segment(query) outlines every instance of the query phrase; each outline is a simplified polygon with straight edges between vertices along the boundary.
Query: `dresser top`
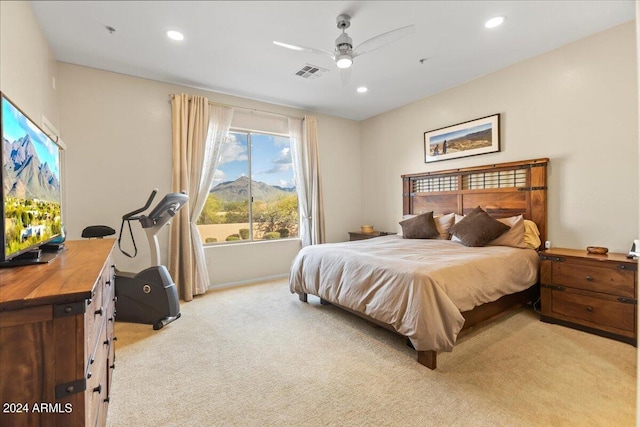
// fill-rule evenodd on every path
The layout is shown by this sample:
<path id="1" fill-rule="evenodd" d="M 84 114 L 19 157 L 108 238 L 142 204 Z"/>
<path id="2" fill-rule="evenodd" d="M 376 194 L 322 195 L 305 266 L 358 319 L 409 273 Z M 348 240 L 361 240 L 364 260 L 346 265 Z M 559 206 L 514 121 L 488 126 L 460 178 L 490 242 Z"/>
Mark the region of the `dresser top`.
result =
<path id="1" fill-rule="evenodd" d="M 615 262 L 620 263 L 620 262 L 637 264 L 637 260 L 627 258 L 626 254 L 618 253 L 596 254 L 589 254 L 586 249 L 582 250 L 561 248 L 552 248 L 540 252 L 540 255 L 563 257 L 568 257 L 586 259 L 597 261 L 610 262 Z"/>
<path id="2" fill-rule="evenodd" d="M 63 249 L 55 259 L 48 263 L 0 269 L 0 311 L 47 304 L 67 303 L 90 298 L 94 286 L 115 243 L 115 239 L 92 239 L 89 240 L 66 241 Z"/>

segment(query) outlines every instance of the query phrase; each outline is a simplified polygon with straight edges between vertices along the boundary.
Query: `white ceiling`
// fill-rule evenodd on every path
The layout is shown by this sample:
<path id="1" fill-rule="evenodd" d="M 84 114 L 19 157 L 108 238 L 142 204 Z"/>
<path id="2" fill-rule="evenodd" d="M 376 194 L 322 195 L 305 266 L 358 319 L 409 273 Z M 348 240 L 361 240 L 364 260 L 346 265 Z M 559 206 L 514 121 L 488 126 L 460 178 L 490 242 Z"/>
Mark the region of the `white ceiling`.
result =
<path id="1" fill-rule="evenodd" d="M 190 86 L 356 120 L 362 120 L 460 84 L 592 34 L 634 19 L 634 0 L 583 1 L 314 1 L 176 1 L 33 1 L 33 8 L 57 60 L 181 85 Z M 335 39 L 340 33 L 336 26 L 336 16 L 347 12 L 353 17 L 348 31 L 355 46 L 378 34 L 415 23 L 415 34 L 355 59 L 349 85 L 342 85 L 339 72 L 329 57 L 288 50 L 271 44 L 274 40 L 331 51 Z M 306 64 L 318 65 L 330 71 L 316 79 L 303 79 L 294 73 Z M 505 24 L 493 30 L 484 29 L 484 21 L 497 15 L 507 16 Z M 176 43 L 164 35 L 169 28 L 184 32 L 185 40 Z M 367 94 L 355 93 L 362 84 L 370 88 Z M 112 26 L 116 30 L 112 35 L 104 26 Z"/>

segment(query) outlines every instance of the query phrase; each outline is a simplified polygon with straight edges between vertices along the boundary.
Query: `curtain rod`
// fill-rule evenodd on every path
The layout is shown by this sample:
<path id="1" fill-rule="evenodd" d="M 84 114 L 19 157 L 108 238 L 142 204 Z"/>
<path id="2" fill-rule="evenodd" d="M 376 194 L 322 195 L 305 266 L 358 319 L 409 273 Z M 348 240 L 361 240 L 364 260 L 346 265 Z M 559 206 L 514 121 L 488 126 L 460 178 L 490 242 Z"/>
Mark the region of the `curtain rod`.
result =
<path id="1" fill-rule="evenodd" d="M 208 101 L 209 105 L 214 106 L 219 106 L 226 107 L 243 110 L 251 112 L 257 112 L 257 113 L 273 115 L 282 117 L 300 119 L 304 119 L 304 117 L 292 116 L 284 114 L 267 111 L 253 108 L 241 107 L 227 104 L 219 103 Z M 174 94 L 168 95 L 172 98 L 176 95 Z M 192 97 L 190 94 L 189 99 L 190 101 Z"/>

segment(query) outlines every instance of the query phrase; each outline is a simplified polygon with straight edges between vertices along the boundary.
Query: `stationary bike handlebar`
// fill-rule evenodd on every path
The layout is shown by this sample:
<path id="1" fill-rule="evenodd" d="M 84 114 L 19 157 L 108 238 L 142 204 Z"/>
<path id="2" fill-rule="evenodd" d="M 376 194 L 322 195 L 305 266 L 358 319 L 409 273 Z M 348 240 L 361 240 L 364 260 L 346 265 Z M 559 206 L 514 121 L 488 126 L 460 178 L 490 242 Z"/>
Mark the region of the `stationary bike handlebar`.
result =
<path id="1" fill-rule="evenodd" d="M 137 256 L 137 248 L 131 227 L 130 221 L 135 220 L 139 220 L 143 229 L 146 229 L 147 235 L 150 240 L 150 246 L 152 253 L 152 263 L 154 253 L 157 260 L 155 265 L 160 265 L 160 257 L 157 255 L 159 250 L 156 236 L 162 226 L 170 222 L 172 218 L 188 201 L 188 196 L 183 193 L 170 193 L 166 195 L 148 215 L 135 216 L 149 208 L 156 195 L 158 190 L 154 189 L 151 193 L 146 203 L 143 207 L 123 215 L 118 241 L 119 248 L 123 254 L 131 258 Z M 135 253 L 130 254 L 123 250 L 121 244 L 122 236 L 125 222 L 127 223 Z"/>
<path id="2" fill-rule="evenodd" d="M 145 205 L 141 208 L 135 210 L 126 214 L 122 217 L 123 221 L 128 219 L 132 219 L 133 216 L 146 210 L 149 208 L 156 195 L 158 191 L 158 189 L 153 189 Z"/>

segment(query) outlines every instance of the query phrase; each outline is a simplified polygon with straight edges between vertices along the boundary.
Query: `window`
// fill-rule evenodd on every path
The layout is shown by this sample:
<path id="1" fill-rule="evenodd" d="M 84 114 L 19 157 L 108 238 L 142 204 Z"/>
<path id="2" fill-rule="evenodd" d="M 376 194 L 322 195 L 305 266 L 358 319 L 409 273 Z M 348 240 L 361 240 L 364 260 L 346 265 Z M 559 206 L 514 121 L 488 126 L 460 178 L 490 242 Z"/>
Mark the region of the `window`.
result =
<path id="1" fill-rule="evenodd" d="M 205 205 L 197 223 L 204 244 L 244 241 L 259 241 L 298 237 L 298 201 L 294 177 L 288 136 L 272 134 L 232 130 L 221 148 L 221 155 Z"/>

